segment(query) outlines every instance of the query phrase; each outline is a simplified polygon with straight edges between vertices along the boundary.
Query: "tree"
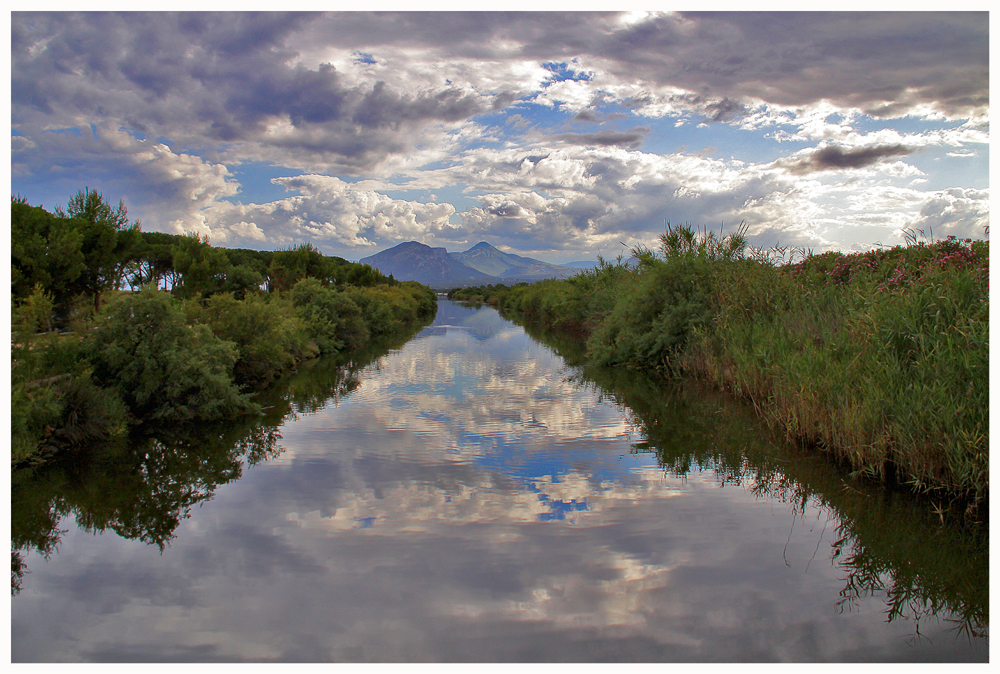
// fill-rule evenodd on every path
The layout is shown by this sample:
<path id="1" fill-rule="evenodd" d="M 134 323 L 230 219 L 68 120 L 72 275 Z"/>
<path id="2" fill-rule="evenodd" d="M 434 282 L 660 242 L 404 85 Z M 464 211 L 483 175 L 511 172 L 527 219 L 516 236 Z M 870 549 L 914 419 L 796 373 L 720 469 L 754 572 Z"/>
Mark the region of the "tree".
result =
<path id="1" fill-rule="evenodd" d="M 84 268 L 80 276 L 81 285 L 93 298 L 95 311 L 99 310 L 102 293 L 119 287 L 126 268 L 133 260 L 141 240 L 139 220 L 130 223 L 124 202 L 120 200 L 117 206 L 113 206 L 98 192 L 86 188 L 69 199 L 66 213 L 59 209 L 55 210 L 58 216 L 69 219 L 82 237 L 81 249 L 84 256 Z"/>
<path id="2" fill-rule="evenodd" d="M 179 238 L 178 243 L 174 250 L 174 269 L 179 276 L 179 281 L 174 287 L 173 291 L 176 296 L 185 298 L 202 296 L 207 297 L 226 290 L 227 281 L 231 266 L 228 258 L 222 250 L 211 247 L 207 238 L 203 239 L 197 234 L 192 233 Z"/>
<path id="3" fill-rule="evenodd" d="M 83 237 L 67 220 L 49 213 L 40 207 L 29 206 L 22 198 L 12 198 L 11 213 L 11 250 L 12 296 L 19 302 L 25 300 L 37 286 L 52 296 L 54 312 L 57 324 L 67 315 L 71 300 L 83 291 L 80 278 L 85 266 L 85 257 L 81 249 Z"/>
<path id="4" fill-rule="evenodd" d="M 141 240 L 133 260 L 129 264 L 125 272 L 126 280 L 132 289 L 136 290 L 145 285 L 152 284 L 158 289 L 162 283 L 176 282 L 174 266 L 174 252 L 176 241 L 181 236 L 157 232 L 140 232 Z"/>

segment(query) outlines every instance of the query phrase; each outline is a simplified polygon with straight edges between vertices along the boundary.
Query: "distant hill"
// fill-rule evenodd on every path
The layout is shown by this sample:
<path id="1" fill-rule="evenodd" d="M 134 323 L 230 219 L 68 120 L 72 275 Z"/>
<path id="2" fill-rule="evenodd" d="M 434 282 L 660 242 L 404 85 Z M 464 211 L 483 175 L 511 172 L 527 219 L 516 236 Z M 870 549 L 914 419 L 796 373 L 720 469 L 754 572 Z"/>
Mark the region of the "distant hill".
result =
<path id="1" fill-rule="evenodd" d="M 547 278 L 566 278 L 576 274 L 581 270 L 568 266 L 551 264 L 534 259 L 506 253 L 485 242 L 480 242 L 465 252 L 449 253 L 443 248 L 435 248 L 416 242 L 406 242 L 372 256 L 361 259 L 360 262 L 379 269 L 384 274 L 391 275 L 398 280 L 414 280 L 436 288 L 444 288 L 495 283 L 513 283 L 523 281 L 535 281 Z"/>
<path id="2" fill-rule="evenodd" d="M 524 280 L 539 280 L 545 278 L 563 278 L 577 274 L 577 270 L 516 255 L 503 252 L 486 242 L 480 242 L 465 252 L 449 253 L 450 257 L 472 268 L 495 277 Z"/>
<path id="3" fill-rule="evenodd" d="M 390 275 L 400 281 L 413 280 L 435 288 L 451 287 L 455 285 L 478 285 L 495 281 L 495 277 L 467 266 L 451 258 L 444 247 L 434 248 L 418 242 L 413 241 L 403 243 L 369 257 L 363 258 L 359 262 L 379 269 L 383 274 Z"/>

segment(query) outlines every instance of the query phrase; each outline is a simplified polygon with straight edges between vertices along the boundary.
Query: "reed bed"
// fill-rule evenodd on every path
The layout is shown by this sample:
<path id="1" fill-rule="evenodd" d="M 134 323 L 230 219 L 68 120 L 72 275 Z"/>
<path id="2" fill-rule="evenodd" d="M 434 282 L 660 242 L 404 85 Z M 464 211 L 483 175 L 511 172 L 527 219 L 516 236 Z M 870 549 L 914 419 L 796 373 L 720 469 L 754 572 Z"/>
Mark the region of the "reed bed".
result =
<path id="1" fill-rule="evenodd" d="M 509 287 L 468 289 L 452 296 L 476 295 L 482 300 L 586 339 L 587 359 L 594 364 L 640 369 L 668 377 L 697 377 L 738 393 L 793 441 L 828 452 L 858 475 L 908 487 L 973 514 L 985 514 L 988 497 L 989 307 L 988 284 L 988 241 L 950 238 L 935 240 L 908 232 L 905 245 L 853 254 L 829 253 L 814 255 L 800 249 L 753 249 L 747 245 L 743 228 L 724 237 L 686 227 L 667 227 L 657 251 L 641 247 L 632 251 L 639 264 L 601 262 L 598 267 L 570 279 Z"/>

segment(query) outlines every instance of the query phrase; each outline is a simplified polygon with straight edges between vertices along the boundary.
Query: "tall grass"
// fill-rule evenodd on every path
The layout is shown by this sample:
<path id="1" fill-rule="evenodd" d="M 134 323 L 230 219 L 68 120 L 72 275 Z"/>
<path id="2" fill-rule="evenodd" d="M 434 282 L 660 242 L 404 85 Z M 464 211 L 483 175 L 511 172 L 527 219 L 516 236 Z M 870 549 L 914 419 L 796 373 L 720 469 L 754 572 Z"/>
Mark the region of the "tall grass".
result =
<path id="1" fill-rule="evenodd" d="M 705 379 L 744 396 L 774 425 L 796 442 L 828 451 L 857 473 L 890 483 L 899 483 L 976 511 L 988 498 L 988 242 L 954 239 L 927 241 L 910 232 L 905 245 L 853 254 L 828 253 L 813 255 L 801 250 L 749 248 L 742 228 L 725 237 L 684 227 L 668 227 L 656 252 L 646 248 L 634 249 L 637 266 L 605 264 L 573 279 L 546 282 L 494 293 L 491 301 L 503 310 L 514 310 L 555 327 L 572 326 L 585 338 L 589 362 L 654 372 L 664 376 L 691 376 Z"/>

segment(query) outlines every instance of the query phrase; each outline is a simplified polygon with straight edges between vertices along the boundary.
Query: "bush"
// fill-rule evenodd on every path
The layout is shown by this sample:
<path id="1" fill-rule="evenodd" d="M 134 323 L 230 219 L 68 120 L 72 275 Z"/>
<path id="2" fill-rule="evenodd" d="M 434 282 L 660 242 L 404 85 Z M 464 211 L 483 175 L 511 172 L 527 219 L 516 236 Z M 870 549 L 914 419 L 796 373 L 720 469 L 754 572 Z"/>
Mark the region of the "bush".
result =
<path id="1" fill-rule="evenodd" d="M 692 331 L 710 319 L 709 294 L 711 290 L 712 269 L 706 259 L 682 256 L 667 261 L 651 260 L 644 265 L 635 292 L 622 297 L 590 337 L 587 346 L 589 357 L 597 364 L 637 367 L 664 375 L 678 374 L 678 360 Z"/>
<path id="2" fill-rule="evenodd" d="M 342 350 L 357 348 L 369 340 L 370 332 L 358 306 L 347 294 L 325 286 L 316 278 L 304 278 L 292 288 L 292 300 L 298 316 L 305 328 L 307 334 L 317 345 L 322 353 L 336 353 Z"/>
<path id="3" fill-rule="evenodd" d="M 28 460 L 39 451 L 39 446 L 58 419 L 62 411 L 62 405 L 57 393 L 51 386 L 31 387 L 22 382 L 13 382 L 11 392 L 11 466 L 16 465 Z"/>
<path id="4" fill-rule="evenodd" d="M 87 338 L 96 380 L 100 385 L 115 389 L 133 414 L 142 421 L 171 421 L 193 419 L 219 419 L 257 409 L 246 396 L 241 395 L 232 378 L 233 367 L 239 356 L 237 345 L 217 338 L 206 325 L 187 326 L 185 314 L 165 293 L 148 288 L 137 294 L 123 296 L 115 301 Z"/>
<path id="5" fill-rule="evenodd" d="M 238 384 L 258 387 L 274 380 L 293 366 L 305 351 L 305 345 L 298 333 L 299 326 L 290 309 L 286 311 L 279 300 L 251 294 L 242 300 L 236 300 L 231 292 L 214 295 L 203 302 L 191 301 L 185 304 L 187 316 L 196 322 L 206 324 L 217 338 L 236 344 L 238 355 L 233 367 L 233 377 Z"/>

